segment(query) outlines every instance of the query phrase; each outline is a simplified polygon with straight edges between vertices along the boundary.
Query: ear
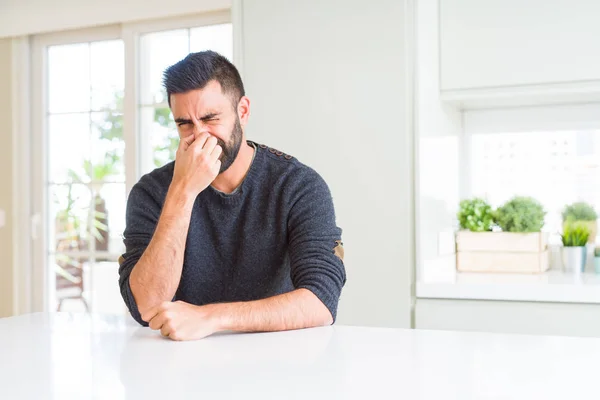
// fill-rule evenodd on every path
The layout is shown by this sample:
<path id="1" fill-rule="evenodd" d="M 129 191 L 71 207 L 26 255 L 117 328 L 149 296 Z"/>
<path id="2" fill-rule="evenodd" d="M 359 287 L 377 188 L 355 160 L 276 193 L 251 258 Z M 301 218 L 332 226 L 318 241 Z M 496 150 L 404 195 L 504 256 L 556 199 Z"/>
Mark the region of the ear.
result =
<path id="1" fill-rule="evenodd" d="M 240 100 L 237 106 L 237 111 L 241 126 L 245 126 L 247 123 L 249 118 L 250 112 L 250 101 L 248 97 L 244 96 L 240 99 Z"/>

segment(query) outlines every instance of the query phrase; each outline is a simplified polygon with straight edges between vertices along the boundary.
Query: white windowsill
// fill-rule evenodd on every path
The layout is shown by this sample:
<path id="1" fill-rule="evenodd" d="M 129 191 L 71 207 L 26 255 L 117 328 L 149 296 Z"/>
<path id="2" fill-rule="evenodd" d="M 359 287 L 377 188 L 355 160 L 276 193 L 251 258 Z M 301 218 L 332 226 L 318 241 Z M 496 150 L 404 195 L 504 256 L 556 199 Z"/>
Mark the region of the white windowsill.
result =
<path id="1" fill-rule="evenodd" d="M 416 298 L 491 300 L 580 303 L 595 303 L 600 304 L 600 275 L 589 272 L 582 274 L 575 274 L 552 270 L 542 274 L 502 274 L 480 273 L 453 273 L 427 280 L 418 281 L 416 285 Z"/>

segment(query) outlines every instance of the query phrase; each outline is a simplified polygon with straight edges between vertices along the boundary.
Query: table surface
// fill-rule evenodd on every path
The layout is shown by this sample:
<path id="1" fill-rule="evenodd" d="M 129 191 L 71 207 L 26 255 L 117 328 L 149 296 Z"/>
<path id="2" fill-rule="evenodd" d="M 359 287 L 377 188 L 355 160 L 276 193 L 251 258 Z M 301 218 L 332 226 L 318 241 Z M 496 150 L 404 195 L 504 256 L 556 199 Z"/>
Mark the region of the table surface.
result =
<path id="1" fill-rule="evenodd" d="M 338 326 L 286 332 L 249 334 L 224 333 L 195 342 L 173 342 L 146 328 L 139 327 L 129 316 L 120 316 L 56 313 L 40 313 L 0 319 L 0 399 L 177 399 L 198 398 L 221 399 L 296 399 L 368 399 L 391 398 L 416 399 L 600 399 L 600 339 L 413 330 Z"/>

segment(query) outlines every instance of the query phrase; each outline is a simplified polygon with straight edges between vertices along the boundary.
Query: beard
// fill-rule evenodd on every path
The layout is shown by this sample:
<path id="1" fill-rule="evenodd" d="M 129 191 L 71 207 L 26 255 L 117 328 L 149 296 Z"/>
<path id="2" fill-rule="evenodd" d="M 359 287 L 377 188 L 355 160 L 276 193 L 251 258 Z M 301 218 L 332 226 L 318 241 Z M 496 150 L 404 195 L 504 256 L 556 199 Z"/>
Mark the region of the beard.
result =
<path id="1" fill-rule="evenodd" d="M 233 128 L 231 134 L 230 139 L 227 144 L 222 139 L 217 139 L 218 143 L 222 149 L 222 153 L 220 157 L 221 164 L 219 174 L 224 172 L 231 167 L 231 166 L 236 159 L 242 144 L 243 132 L 240 122 L 239 117 L 236 116 L 236 121 Z"/>

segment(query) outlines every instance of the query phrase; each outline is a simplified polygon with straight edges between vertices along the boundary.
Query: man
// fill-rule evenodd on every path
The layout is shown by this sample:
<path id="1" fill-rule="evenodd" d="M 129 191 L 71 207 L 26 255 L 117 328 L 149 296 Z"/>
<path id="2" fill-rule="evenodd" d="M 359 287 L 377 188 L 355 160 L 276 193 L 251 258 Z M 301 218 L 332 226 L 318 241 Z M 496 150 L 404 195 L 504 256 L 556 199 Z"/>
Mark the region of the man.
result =
<path id="1" fill-rule="evenodd" d="M 276 331 L 329 325 L 335 321 L 339 296 L 346 281 L 340 229 L 336 225 L 332 199 L 327 185 L 316 172 L 287 154 L 246 140 L 244 130 L 250 114 L 250 103 L 237 70 L 227 59 L 213 51 L 191 54 L 165 71 L 164 80 L 170 106 L 180 137 L 176 160 L 142 177 L 129 194 L 124 241 L 127 250 L 120 260 L 120 289 L 125 302 L 135 320 L 174 340 L 199 339 L 220 331 Z"/>

